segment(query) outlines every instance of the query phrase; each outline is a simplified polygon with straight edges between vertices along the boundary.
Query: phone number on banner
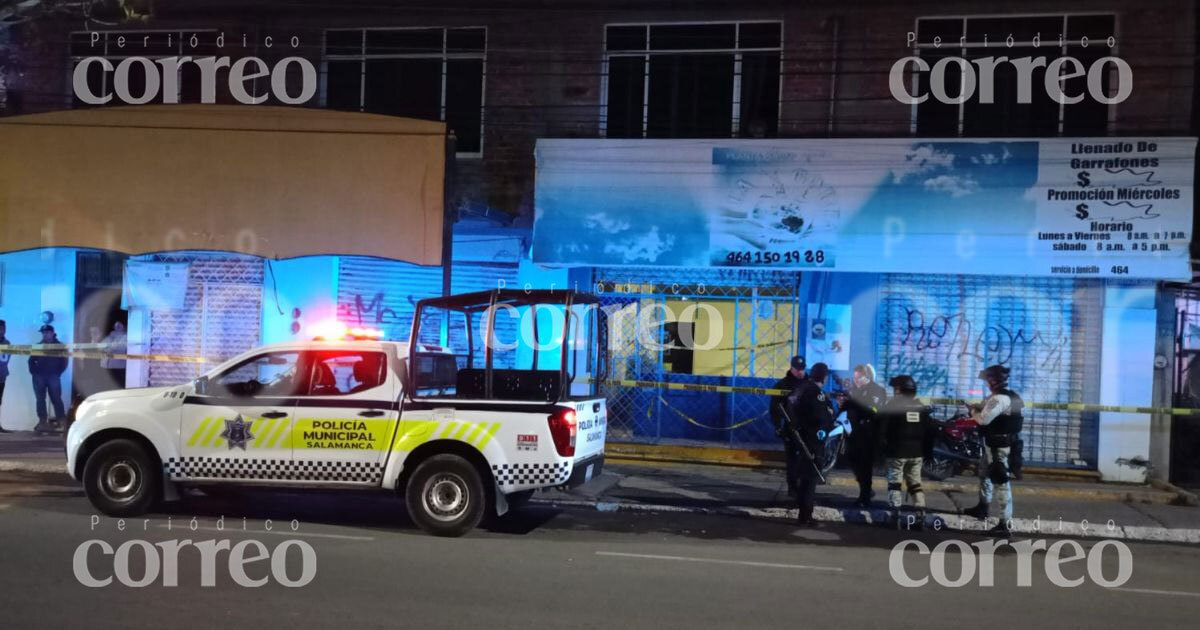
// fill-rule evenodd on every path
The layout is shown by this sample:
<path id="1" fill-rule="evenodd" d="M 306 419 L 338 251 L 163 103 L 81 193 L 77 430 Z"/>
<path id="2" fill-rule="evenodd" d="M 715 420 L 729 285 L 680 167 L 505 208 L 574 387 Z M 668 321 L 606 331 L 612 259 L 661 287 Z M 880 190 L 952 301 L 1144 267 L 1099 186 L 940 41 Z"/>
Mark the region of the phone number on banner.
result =
<path id="1" fill-rule="evenodd" d="M 714 261 L 721 265 L 728 266 L 759 266 L 814 267 L 834 267 L 834 255 L 825 249 L 816 249 L 798 249 L 778 251 L 747 250 L 727 252 L 723 260 Z"/>

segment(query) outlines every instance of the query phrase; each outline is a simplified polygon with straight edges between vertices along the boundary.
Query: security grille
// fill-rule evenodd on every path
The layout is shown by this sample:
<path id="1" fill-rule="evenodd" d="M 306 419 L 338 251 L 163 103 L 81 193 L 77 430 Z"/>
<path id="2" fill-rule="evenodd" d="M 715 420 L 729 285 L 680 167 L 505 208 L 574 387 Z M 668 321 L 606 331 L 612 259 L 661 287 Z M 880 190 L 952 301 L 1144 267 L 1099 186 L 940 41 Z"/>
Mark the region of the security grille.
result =
<path id="1" fill-rule="evenodd" d="M 344 256 L 339 258 L 338 287 L 338 319 L 347 324 L 379 328 L 389 340 L 408 341 L 417 300 L 442 295 L 442 268 L 421 266 L 398 261 L 364 257 Z M 454 264 L 451 277 L 452 292 L 456 294 L 497 288 L 501 280 L 508 287 L 517 287 L 517 266 L 513 264 L 493 264 L 460 262 Z M 501 325 L 508 318 L 498 318 L 497 323 Z"/>
<path id="2" fill-rule="evenodd" d="M 768 388 L 787 371 L 789 359 L 796 351 L 798 273 L 768 270 L 730 270 L 623 268 L 595 270 L 595 291 L 608 315 L 611 357 L 608 378 Z M 608 401 L 609 438 L 615 441 L 687 441 L 750 445 L 777 444 L 767 409 L 768 397 L 743 393 L 671 390 L 657 387 L 628 387 L 605 383 L 600 392 Z M 639 326 L 639 321 L 657 323 Z"/>
<path id="3" fill-rule="evenodd" d="M 876 351 L 878 373 L 882 382 L 897 374 L 911 374 L 918 382 L 921 396 L 978 399 L 986 395 L 984 383 L 977 377 L 980 369 L 994 363 L 1011 367 L 1011 386 L 1028 402 L 1094 402 L 1098 401 L 1102 292 L 1100 283 L 1070 279 L 888 274 L 883 277 L 877 314 Z M 1097 414 L 1027 408 L 1023 433 L 1026 460 L 1036 465 L 1095 468 L 1098 422 Z M 951 414 L 956 410 L 949 406 L 938 409 L 942 416 Z"/>
<path id="4" fill-rule="evenodd" d="M 143 258 L 155 262 L 188 263 L 189 270 L 184 308 L 175 310 L 153 310 L 150 314 L 149 353 L 205 357 L 211 361 L 204 364 L 149 361 L 148 382 L 149 386 L 172 385 L 189 381 L 218 363 L 253 347 L 260 342 L 263 269 L 263 259 L 246 256 L 216 254 L 172 253 Z"/>

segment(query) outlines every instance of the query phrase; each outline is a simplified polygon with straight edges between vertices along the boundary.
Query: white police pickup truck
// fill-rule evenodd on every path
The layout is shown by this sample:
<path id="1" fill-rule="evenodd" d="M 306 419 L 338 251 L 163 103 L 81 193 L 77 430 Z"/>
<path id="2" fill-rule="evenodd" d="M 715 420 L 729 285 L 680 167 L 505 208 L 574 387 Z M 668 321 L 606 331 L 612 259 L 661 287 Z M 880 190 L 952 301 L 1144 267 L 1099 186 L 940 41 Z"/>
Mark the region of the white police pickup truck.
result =
<path id="1" fill-rule="evenodd" d="M 161 499 L 178 496 L 179 484 L 211 489 L 246 484 L 292 487 L 361 487 L 401 492 L 414 523 L 434 535 L 458 536 L 474 528 L 489 509 L 501 515 L 540 488 L 579 485 L 598 475 L 604 462 L 606 405 L 580 377 L 596 374 L 603 360 L 595 342 L 605 327 L 593 296 L 571 292 L 497 290 L 419 301 L 409 344 L 333 334 L 309 341 L 276 344 L 249 351 L 222 364 L 190 384 L 100 393 L 87 398 L 79 407 L 66 439 L 69 473 L 84 485 L 88 498 L 101 512 L 118 517 L 146 513 Z M 534 344 L 515 344 L 515 334 L 532 336 Z"/>

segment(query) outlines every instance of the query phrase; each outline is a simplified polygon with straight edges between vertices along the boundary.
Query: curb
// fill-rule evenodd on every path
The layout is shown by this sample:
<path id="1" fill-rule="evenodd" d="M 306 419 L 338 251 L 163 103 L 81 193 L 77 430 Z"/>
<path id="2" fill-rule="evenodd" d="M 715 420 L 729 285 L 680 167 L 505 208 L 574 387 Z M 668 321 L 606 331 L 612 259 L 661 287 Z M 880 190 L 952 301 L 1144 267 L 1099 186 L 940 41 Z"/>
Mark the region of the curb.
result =
<path id="1" fill-rule="evenodd" d="M 1161 542 L 1179 544 L 1200 545 L 1200 529 L 1172 529 L 1161 527 L 1103 525 L 1085 526 L 1079 523 L 1043 523 L 1038 519 L 1014 518 L 1010 527 L 1014 534 L 1034 535 L 1105 540 L 1125 540 L 1141 542 Z M 745 506 L 730 506 L 710 508 L 606 501 L 543 499 L 534 498 L 529 502 L 547 506 L 592 509 L 599 512 L 678 513 L 745 517 L 776 521 L 797 519 L 797 510 L 793 508 L 757 508 Z M 895 524 L 890 511 L 880 509 L 868 510 L 831 508 L 826 506 L 815 506 L 813 518 L 819 522 L 873 524 Z M 996 523 L 954 514 L 926 514 L 925 531 L 954 531 L 984 534 Z"/>
<path id="2" fill-rule="evenodd" d="M 1108 486 L 1096 483 L 1090 478 L 1081 479 L 1077 477 L 1072 480 L 1078 487 L 1043 487 L 1027 485 L 1018 482 L 1014 484 L 1013 491 L 1016 496 L 1143 503 L 1167 505 L 1177 505 L 1181 502 L 1187 505 L 1197 505 L 1180 498 L 1188 493 L 1181 490 L 1137 485 L 1121 486 Z M 695 459 L 688 461 L 670 459 L 631 457 L 623 452 L 619 455 L 606 449 L 606 463 L 639 466 L 650 466 L 657 463 L 704 465 L 720 465 L 738 467 L 750 467 L 782 470 L 783 466 L 771 463 L 759 465 L 737 462 L 714 463 Z M 922 480 L 927 490 L 956 492 L 970 494 L 978 493 L 978 483 L 973 478 L 963 481 L 944 481 Z M 849 487 L 857 486 L 857 482 L 848 476 L 832 475 L 827 479 L 830 485 Z M 886 489 L 886 484 L 877 478 L 875 482 L 875 490 Z"/>
<path id="3" fill-rule="evenodd" d="M 627 442 L 608 442 L 605 448 L 606 457 L 615 460 L 717 465 L 758 468 L 784 468 L 783 451 L 766 449 L 746 449 L 687 445 L 631 443 Z M 1101 482 L 1099 472 L 1087 470 L 1026 466 L 1023 472 L 1030 477 L 1047 480 L 1087 482 Z"/>
<path id="4" fill-rule="evenodd" d="M 44 461 L 10 460 L 0 459 L 0 472 L 22 472 L 40 474 L 68 474 L 65 462 L 55 461 Z"/>
<path id="5" fill-rule="evenodd" d="M 1176 497 L 1172 504 L 1183 505 L 1193 507 L 1200 506 L 1200 498 L 1196 494 L 1165 481 L 1151 478 L 1149 482 L 1150 485 L 1163 491 L 1174 493 Z"/>

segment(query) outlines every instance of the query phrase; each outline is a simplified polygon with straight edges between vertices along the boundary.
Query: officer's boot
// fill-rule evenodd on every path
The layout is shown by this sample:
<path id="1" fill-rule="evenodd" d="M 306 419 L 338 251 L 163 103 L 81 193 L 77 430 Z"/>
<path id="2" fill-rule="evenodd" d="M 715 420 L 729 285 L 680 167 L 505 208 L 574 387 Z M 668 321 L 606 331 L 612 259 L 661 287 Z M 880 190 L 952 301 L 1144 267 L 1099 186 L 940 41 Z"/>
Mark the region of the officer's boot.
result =
<path id="1" fill-rule="evenodd" d="M 984 520 L 988 518 L 989 512 L 989 504 L 981 501 L 977 505 L 962 512 L 963 515 L 970 516 L 980 520 Z"/>
<path id="2" fill-rule="evenodd" d="M 861 490 L 858 498 L 855 503 L 855 506 L 861 509 L 868 509 L 870 506 L 872 498 L 874 494 L 870 489 Z"/>
<path id="3" fill-rule="evenodd" d="M 990 535 L 999 537 L 1008 538 L 1012 533 L 1008 523 L 1005 519 L 1000 519 L 998 523 L 986 533 Z"/>

